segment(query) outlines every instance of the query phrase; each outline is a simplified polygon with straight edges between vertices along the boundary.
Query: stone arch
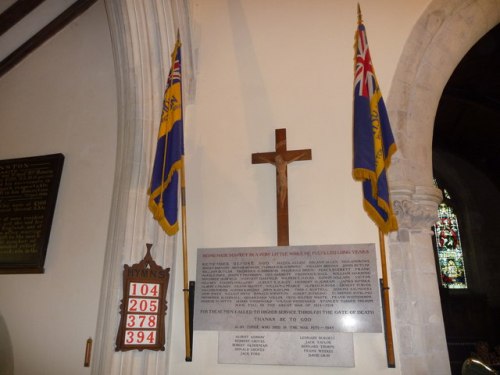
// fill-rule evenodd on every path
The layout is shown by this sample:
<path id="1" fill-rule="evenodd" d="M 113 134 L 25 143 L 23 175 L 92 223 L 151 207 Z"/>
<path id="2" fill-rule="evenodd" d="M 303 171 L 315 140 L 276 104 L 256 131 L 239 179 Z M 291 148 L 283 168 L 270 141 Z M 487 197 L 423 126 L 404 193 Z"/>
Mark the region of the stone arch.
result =
<path id="1" fill-rule="evenodd" d="M 413 29 L 405 46 L 393 80 L 387 102 L 392 121 L 392 125 L 399 147 L 399 151 L 394 158 L 395 163 L 391 169 L 392 184 L 395 188 L 400 181 L 422 186 L 432 186 L 432 138 L 435 116 L 442 91 L 455 68 L 470 48 L 485 34 L 500 22 L 500 0 L 473 0 L 469 1 L 457 0 L 434 0 L 428 7 Z"/>
<path id="2" fill-rule="evenodd" d="M 399 151 L 394 157 L 390 171 L 391 193 L 400 228 L 397 234 L 392 234 L 390 238 L 390 258 L 395 317 L 394 322 L 399 359 L 403 374 L 419 374 L 423 373 L 446 374 L 450 371 L 435 268 L 430 228 L 436 219 L 436 210 L 442 194 L 433 184 L 432 159 L 432 140 L 435 116 L 442 92 L 455 68 L 467 52 L 483 35 L 500 22 L 500 0 L 434 0 L 429 5 L 414 27 L 404 47 L 388 96 L 387 105 Z"/>
<path id="3" fill-rule="evenodd" d="M 160 373 L 168 368 L 168 351 L 147 351 L 139 358 L 133 351 L 115 352 L 114 348 L 119 317 L 115 308 L 120 304 L 123 264 L 135 264 L 145 256 L 145 243 L 154 243 L 155 261 L 159 263 L 175 263 L 176 238 L 163 236 L 148 210 L 146 193 L 150 174 L 148 166 L 154 152 L 157 130 L 157 121 L 160 117 L 166 79 L 170 66 L 170 57 L 178 31 L 182 38 L 183 48 L 183 67 L 184 101 L 190 101 L 194 84 L 187 3 L 183 0 L 105 0 L 113 49 L 117 84 L 118 112 L 118 134 L 115 179 L 107 241 L 96 334 L 91 373 L 108 375 L 130 373 L 147 375 Z"/>

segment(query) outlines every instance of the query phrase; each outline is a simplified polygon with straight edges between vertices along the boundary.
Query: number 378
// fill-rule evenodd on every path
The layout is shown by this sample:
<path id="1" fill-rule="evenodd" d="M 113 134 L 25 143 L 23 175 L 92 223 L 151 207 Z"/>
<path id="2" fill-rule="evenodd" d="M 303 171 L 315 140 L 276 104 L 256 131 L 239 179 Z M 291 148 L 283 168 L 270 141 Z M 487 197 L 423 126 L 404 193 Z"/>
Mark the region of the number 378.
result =
<path id="1" fill-rule="evenodd" d="M 156 328 L 157 326 L 157 316 L 155 315 L 148 315 L 132 314 L 128 314 L 127 317 L 127 322 L 126 324 L 127 328 Z"/>

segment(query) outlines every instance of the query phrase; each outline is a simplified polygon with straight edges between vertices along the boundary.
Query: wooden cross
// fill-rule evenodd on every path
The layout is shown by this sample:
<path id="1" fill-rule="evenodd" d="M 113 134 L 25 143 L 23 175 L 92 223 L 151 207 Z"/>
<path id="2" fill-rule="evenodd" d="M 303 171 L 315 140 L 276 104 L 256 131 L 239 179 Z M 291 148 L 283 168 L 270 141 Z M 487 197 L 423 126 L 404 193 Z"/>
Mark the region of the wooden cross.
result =
<path id="1" fill-rule="evenodd" d="M 275 152 L 256 153 L 252 154 L 252 164 L 270 163 L 276 166 L 276 190 L 277 212 L 277 240 L 278 246 L 289 246 L 289 240 L 288 207 L 288 194 L 287 171 L 287 165 L 293 161 L 312 160 L 311 149 L 293 150 L 287 150 L 286 139 L 286 129 L 275 129 Z"/>

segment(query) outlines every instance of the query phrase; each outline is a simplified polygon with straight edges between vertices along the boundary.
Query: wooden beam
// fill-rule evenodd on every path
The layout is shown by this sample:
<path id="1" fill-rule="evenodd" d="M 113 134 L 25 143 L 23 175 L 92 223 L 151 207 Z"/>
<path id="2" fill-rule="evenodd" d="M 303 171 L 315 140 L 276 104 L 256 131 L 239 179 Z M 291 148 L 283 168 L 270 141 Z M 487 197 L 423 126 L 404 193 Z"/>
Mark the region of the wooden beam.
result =
<path id="1" fill-rule="evenodd" d="M 3 12 L 0 15 L 0 36 L 2 35 L 28 14 L 40 4 L 45 0 L 18 0 Z"/>
<path id="2" fill-rule="evenodd" d="M 6 73 L 42 44 L 49 39 L 84 12 L 98 0 L 78 0 L 52 21 L 8 56 L 0 62 L 0 77 Z"/>

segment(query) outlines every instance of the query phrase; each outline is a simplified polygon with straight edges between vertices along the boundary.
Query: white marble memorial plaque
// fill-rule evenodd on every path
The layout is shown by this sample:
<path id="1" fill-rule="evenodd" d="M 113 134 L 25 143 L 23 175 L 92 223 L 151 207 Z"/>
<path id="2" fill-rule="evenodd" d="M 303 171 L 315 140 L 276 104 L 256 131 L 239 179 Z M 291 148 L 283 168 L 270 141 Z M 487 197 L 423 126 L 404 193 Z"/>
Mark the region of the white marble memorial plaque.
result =
<path id="1" fill-rule="evenodd" d="M 198 249 L 194 326 L 195 330 L 258 331 L 352 332 L 382 332 L 380 296 L 374 244 L 336 245 L 248 248 Z"/>
<path id="2" fill-rule="evenodd" d="M 312 333 L 290 332 L 234 332 L 224 331 L 219 333 L 219 347 L 218 362 L 228 364 L 273 365 L 325 366 L 334 367 L 354 367 L 353 333 L 338 333 L 318 332 Z"/>

